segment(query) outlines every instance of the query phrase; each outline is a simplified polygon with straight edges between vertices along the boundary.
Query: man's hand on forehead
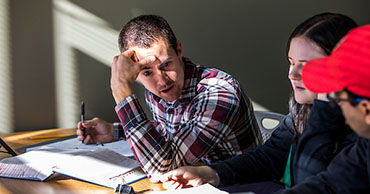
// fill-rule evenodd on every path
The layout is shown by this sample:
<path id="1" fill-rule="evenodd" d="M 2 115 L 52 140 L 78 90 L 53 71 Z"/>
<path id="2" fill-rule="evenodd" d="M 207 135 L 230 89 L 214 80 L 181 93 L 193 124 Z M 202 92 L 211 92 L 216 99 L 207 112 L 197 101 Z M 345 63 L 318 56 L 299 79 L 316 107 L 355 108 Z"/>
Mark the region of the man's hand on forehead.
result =
<path id="1" fill-rule="evenodd" d="M 139 61 L 139 60 L 137 56 L 135 51 L 133 50 L 132 50 L 129 55 L 128 57 L 134 62 L 135 62 L 135 63 Z"/>
<path id="2" fill-rule="evenodd" d="M 156 57 L 149 55 L 139 59 L 136 54 L 135 50 L 128 50 L 123 52 L 119 55 L 114 57 L 111 68 L 111 85 L 112 93 L 116 103 L 120 102 L 128 96 L 132 94 L 131 84 L 136 80 L 138 75 L 140 71 L 156 60 Z"/>
<path id="3" fill-rule="evenodd" d="M 152 63 L 156 60 L 156 57 L 152 55 L 150 55 L 146 56 L 139 60 L 139 59 L 135 51 L 136 50 L 131 50 L 130 52 L 129 50 L 128 59 L 129 57 L 132 61 L 133 62 L 142 66 L 142 68 L 143 68 Z"/>

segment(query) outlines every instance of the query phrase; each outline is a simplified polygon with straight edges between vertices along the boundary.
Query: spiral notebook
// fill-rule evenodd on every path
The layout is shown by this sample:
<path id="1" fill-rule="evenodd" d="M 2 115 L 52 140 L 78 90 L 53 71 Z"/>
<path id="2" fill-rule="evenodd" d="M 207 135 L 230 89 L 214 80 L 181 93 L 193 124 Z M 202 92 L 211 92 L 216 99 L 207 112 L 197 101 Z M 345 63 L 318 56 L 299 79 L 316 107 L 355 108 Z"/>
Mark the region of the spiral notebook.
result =
<path id="1" fill-rule="evenodd" d="M 136 160 L 127 157 L 108 149 L 88 150 L 76 149 L 72 150 L 52 149 L 38 149 L 13 157 L 4 159 L 0 161 L 0 177 L 40 181 L 45 181 L 49 177 L 56 172 L 62 174 L 95 184 L 111 188 L 113 188 L 124 180 L 127 184 L 137 181 L 146 177 Z"/>

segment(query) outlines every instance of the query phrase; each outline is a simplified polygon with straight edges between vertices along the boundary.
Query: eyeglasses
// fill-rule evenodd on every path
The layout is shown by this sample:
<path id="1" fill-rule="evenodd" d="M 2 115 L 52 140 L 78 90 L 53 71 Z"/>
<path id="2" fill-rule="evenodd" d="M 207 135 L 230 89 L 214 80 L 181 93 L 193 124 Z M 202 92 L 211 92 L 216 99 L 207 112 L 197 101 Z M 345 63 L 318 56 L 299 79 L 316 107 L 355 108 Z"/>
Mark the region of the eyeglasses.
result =
<path id="1" fill-rule="evenodd" d="M 348 101 L 352 106 L 356 106 L 357 104 L 363 100 L 363 98 L 353 97 L 350 95 L 349 94 L 347 99 L 341 98 L 340 99 L 338 92 L 337 94 L 336 92 L 334 97 L 329 94 L 327 94 L 327 97 L 331 106 L 334 107 L 338 106 L 338 102 L 339 103 L 343 101 Z"/>

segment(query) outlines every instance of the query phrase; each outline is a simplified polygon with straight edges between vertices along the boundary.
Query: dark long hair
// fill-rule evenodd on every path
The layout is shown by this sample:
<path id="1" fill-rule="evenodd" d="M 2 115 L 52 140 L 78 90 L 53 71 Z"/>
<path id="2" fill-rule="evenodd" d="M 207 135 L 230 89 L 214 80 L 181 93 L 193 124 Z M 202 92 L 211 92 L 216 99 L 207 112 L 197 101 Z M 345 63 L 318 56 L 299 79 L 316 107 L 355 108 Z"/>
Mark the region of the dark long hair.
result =
<path id="1" fill-rule="evenodd" d="M 329 55 L 335 46 L 348 32 L 348 31 L 357 26 L 356 22 L 347 16 L 341 14 L 331 13 L 322 13 L 314 16 L 306 20 L 302 23 L 297 26 L 291 34 L 288 40 L 286 50 L 286 56 L 288 56 L 291 40 L 296 37 L 303 36 L 314 42 L 318 46 L 324 51 L 326 55 Z M 312 104 L 300 104 L 295 101 L 294 91 L 292 91 L 290 97 L 289 104 L 290 114 L 292 118 L 294 128 L 296 132 L 296 140 L 298 139 L 306 125 L 308 118 L 312 108 Z"/>

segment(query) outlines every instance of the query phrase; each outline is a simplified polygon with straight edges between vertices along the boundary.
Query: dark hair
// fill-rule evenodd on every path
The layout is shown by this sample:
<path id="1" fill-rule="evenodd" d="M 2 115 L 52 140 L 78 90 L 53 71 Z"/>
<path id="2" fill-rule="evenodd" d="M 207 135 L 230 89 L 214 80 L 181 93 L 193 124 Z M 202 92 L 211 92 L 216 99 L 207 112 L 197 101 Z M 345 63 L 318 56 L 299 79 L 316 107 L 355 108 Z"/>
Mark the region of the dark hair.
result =
<path id="1" fill-rule="evenodd" d="M 177 40 L 171 28 L 165 19 L 160 16 L 154 15 L 141 15 L 129 21 L 121 30 L 119 34 L 118 42 L 120 51 L 126 51 L 130 46 L 135 46 L 143 48 L 150 48 L 153 43 L 163 38 L 167 42 L 168 46 L 173 48 L 177 55 Z"/>
<path id="2" fill-rule="evenodd" d="M 314 42 L 318 46 L 324 51 L 326 55 L 329 55 L 338 42 L 348 33 L 348 31 L 357 26 L 356 22 L 347 16 L 341 14 L 331 13 L 322 13 L 314 16 L 306 20 L 302 23 L 297 26 L 291 34 L 288 40 L 286 49 L 287 57 L 290 48 L 290 44 L 292 39 L 296 37 L 303 36 Z M 306 125 L 310 111 L 311 113 L 312 104 L 300 104 L 295 101 L 294 93 L 292 90 L 290 97 L 289 104 L 290 114 L 292 118 L 293 126 L 296 131 L 296 139 L 298 139 L 303 130 Z"/>
<path id="3" fill-rule="evenodd" d="M 347 93 L 352 105 L 355 106 L 361 102 L 361 100 L 362 100 L 367 99 L 365 100 L 370 100 L 370 98 L 368 97 L 358 95 L 353 93 L 347 89 L 344 89 Z"/>
<path id="4" fill-rule="evenodd" d="M 329 101 L 330 102 L 334 105 L 336 106 L 339 104 L 336 104 L 340 101 L 344 100 L 349 102 L 352 106 L 357 106 L 362 100 L 366 100 L 365 99 L 370 101 L 370 98 L 358 95 L 353 93 L 347 89 L 344 89 L 344 90 L 347 94 L 347 99 L 342 99 L 338 96 L 340 96 L 340 92 L 336 92 L 335 94 L 336 98 L 331 98 L 329 94 L 327 94 Z"/>

